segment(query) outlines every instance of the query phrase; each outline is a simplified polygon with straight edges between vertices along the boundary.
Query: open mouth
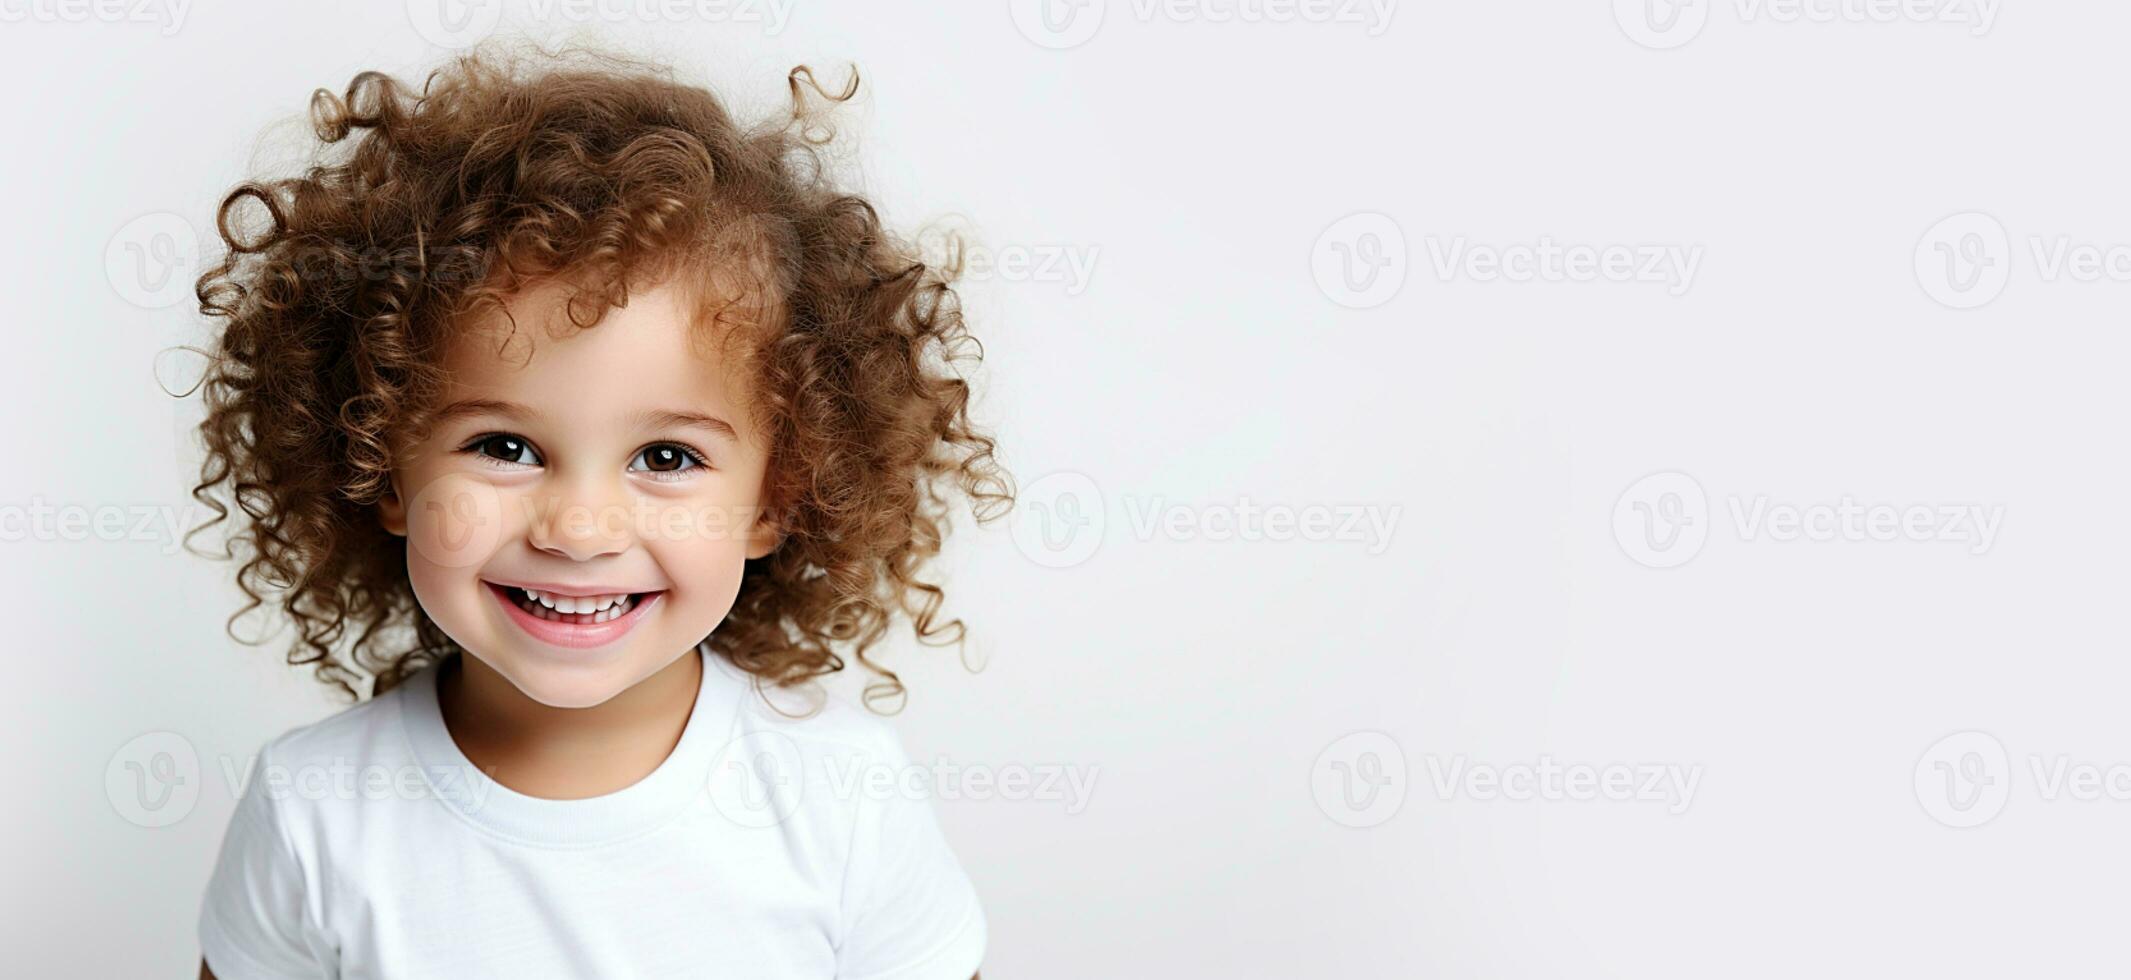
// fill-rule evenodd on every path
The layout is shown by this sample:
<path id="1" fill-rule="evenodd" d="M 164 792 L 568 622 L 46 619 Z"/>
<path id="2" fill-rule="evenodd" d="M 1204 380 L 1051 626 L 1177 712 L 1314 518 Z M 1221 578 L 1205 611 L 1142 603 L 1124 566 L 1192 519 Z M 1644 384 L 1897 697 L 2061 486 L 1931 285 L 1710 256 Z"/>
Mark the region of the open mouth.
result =
<path id="1" fill-rule="evenodd" d="M 534 637 L 555 645 L 578 648 L 598 646 L 613 642 L 631 629 L 664 593 L 660 591 L 583 596 L 572 596 L 521 587 L 485 582 L 514 622 Z"/>
<path id="2" fill-rule="evenodd" d="M 505 595 L 521 609 L 546 620 L 574 625 L 589 625 L 606 622 L 628 612 L 646 593 L 630 593 L 585 597 L 565 596 L 512 586 L 504 586 Z"/>

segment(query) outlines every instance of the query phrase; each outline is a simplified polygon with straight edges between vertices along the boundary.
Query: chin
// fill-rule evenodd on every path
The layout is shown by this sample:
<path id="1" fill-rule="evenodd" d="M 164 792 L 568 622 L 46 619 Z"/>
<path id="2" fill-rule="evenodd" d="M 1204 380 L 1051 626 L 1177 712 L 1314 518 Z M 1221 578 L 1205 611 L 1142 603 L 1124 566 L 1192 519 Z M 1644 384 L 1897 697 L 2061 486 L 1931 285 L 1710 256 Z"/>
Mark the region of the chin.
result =
<path id="1" fill-rule="evenodd" d="M 604 703 L 637 683 L 643 678 L 620 669 L 621 664 L 571 665 L 535 662 L 515 657 L 492 658 L 484 656 L 482 660 L 511 682 L 520 692 L 533 701 L 553 708 L 589 708 Z"/>

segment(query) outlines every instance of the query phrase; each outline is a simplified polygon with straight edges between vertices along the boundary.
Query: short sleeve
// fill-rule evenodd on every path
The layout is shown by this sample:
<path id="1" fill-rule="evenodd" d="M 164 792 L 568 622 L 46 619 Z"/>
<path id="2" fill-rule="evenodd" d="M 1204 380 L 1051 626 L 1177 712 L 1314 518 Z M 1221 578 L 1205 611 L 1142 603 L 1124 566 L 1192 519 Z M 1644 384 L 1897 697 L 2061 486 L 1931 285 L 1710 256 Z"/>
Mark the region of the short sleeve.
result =
<path id="1" fill-rule="evenodd" d="M 908 793 L 909 782 L 898 777 L 891 792 L 860 794 L 849 862 L 846 869 L 842 935 L 838 947 L 836 976 L 841 980 L 967 980 L 978 972 L 985 948 L 986 924 L 974 887 L 950 849 L 938 825 L 928 793 Z M 878 762 L 889 765 L 900 777 L 909 765 L 900 742 L 891 734 Z"/>
<path id="2" fill-rule="evenodd" d="M 330 975 L 305 939 L 305 875 L 285 832 L 264 778 L 267 755 L 263 750 L 255 761 L 226 832 L 204 897 L 198 924 L 198 937 L 204 958 L 218 980 L 316 980 Z"/>

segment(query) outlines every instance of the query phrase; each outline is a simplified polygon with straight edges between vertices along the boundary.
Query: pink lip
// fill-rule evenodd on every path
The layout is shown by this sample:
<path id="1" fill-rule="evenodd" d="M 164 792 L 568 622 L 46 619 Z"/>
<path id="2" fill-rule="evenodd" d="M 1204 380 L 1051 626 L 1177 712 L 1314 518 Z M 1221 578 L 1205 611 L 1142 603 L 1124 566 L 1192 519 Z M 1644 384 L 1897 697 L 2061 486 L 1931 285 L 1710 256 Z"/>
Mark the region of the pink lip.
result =
<path id="1" fill-rule="evenodd" d="M 627 613 L 605 622 L 581 625 L 543 619 L 520 608 L 510 597 L 504 587 L 487 582 L 489 590 L 495 596 L 509 618 L 535 639 L 556 646 L 575 649 L 589 649 L 613 643 L 629 632 L 665 596 L 662 590 L 637 601 Z M 626 590 L 614 590 L 609 592 L 584 594 L 617 594 Z M 540 586 L 530 587 L 550 591 Z"/>

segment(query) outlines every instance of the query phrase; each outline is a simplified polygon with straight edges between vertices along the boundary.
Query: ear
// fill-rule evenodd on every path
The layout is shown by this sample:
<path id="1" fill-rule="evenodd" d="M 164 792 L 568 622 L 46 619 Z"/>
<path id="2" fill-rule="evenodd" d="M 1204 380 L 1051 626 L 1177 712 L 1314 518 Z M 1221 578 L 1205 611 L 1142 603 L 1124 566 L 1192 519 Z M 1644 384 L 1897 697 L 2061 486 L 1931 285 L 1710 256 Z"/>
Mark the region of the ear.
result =
<path id="1" fill-rule="evenodd" d="M 765 508 L 759 511 L 748 533 L 746 558 L 750 560 L 762 558 L 775 551 L 786 537 L 785 531 L 770 509 Z"/>
<path id="2" fill-rule="evenodd" d="M 397 471 L 391 474 L 388 488 L 377 503 L 379 520 L 384 529 L 396 536 L 405 537 L 407 533 L 407 504 L 401 495 Z"/>

